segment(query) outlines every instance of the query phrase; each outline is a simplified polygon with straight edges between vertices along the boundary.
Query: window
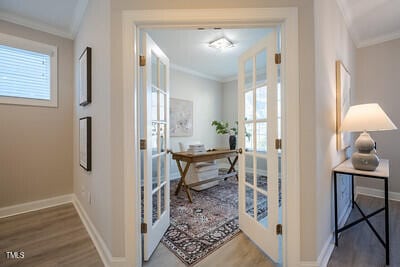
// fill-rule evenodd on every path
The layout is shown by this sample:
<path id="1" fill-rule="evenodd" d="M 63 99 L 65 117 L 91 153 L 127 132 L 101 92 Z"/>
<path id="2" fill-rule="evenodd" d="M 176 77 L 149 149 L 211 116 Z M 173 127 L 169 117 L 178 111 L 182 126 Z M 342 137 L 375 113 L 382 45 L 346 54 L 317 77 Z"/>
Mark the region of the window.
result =
<path id="1" fill-rule="evenodd" d="M 52 46 L 4 34 L 0 34 L 0 103 L 9 104 L 57 107 L 57 47 Z"/>

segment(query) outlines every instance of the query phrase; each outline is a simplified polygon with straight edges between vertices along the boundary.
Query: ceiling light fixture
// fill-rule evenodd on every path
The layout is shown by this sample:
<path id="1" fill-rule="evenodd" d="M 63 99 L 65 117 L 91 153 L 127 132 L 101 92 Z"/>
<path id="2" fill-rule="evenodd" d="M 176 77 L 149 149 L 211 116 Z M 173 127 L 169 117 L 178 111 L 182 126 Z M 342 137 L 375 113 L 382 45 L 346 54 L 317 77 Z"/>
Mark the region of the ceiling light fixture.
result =
<path id="1" fill-rule="evenodd" d="M 229 40 L 225 37 L 222 37 L 209 43 L 209 47 L 215 48 L 216 49 L 221 50 L 232 47 L 235 45 Z"/>

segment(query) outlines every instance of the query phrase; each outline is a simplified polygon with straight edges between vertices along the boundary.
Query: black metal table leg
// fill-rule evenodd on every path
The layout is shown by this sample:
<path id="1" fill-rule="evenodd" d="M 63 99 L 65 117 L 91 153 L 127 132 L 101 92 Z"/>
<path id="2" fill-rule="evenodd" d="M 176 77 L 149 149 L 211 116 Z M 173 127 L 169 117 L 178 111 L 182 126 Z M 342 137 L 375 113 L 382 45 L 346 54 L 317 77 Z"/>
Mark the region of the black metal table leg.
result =
<path id="1" fill-rule="evenodd" d="M 338 246 L 338 215 L 337 198 L 337 174 L 335 171 L 334 176 L 334 196 L 335 220 L 335 246 Z"/>
<path id="2" fill-rule="evenodd" d="M 385 242 L 386 258 L 386 265 L 389 265 L 390 263 L 390 255 L 389 236 L 389 210 L 388 191 L 388 178 L 386 178 L 384 179 L 385 187 L 385 234 L 386 238 Z"/>
<path id="3" fill-rule="evenodd" d="M 354 175 L 351 175 L 352 187 L 352 208 L 354 208 Z"/>

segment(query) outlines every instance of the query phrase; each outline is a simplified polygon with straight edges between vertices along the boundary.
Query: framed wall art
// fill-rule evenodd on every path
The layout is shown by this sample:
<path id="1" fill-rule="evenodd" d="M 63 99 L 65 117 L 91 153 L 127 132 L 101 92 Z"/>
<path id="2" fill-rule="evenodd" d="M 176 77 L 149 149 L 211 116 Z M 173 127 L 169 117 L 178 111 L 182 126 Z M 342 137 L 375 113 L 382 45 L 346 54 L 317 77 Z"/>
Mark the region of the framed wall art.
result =
<path id="1" fill-rule="evenodd" d="M 91 49 L 90 47 L 86 47 L 86 48 L 79 58 L 79 103 L 81 106 L 85 106 L 91 103 L 92 98 L 91 87 L 92 83 L 91 76 L 91 69 L 92 54 Z"/>
<path id="2" fill-rule="evenodd" d="M 170 137 L 188 137 L 193 135 L 193 103 L 192 101 L 170 98 Z"/>
<path id="3" fill-rule="evenodd" d="M 351 76 L 349 72 L 339 59 L 336 63 L 336 125 L 337 147 L 338 151 L 345 149 L 351 145 L 351 137 L 350 132 L 342 132 L 340 129 L 343 120 L 350 106 L 351 98 Z"/>
<path id="4" fill-rule="evenodd" d="M 85 118 L 80 118 L 79 123 L 79 156 L 79 162 L 81 167 L 90 172 L 92 168 L 91 164 L 92 158 L 91 148 L 92 150 L 92 143 L 91 132 L 92 124 L 91 117 L 83 117 Z"/>

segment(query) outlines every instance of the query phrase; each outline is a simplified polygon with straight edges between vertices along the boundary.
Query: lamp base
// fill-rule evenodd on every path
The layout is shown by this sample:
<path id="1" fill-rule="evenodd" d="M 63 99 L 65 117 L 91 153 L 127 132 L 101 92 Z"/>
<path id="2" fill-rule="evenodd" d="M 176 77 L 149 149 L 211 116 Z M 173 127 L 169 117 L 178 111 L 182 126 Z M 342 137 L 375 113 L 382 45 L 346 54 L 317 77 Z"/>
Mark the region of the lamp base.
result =
<path id="1" fill-rule="evenodd" d="M 374 140 L 370 136 L 365 130 L 357 139 L 355 143 L 355 146 L 358 151 L 352 155 L 352 163 L 354 168 L 359 170 L 370 171 L 374 171 L 379 164 L 379 159 L 374 148 L 375 144 Z"/>
<path id="2" fill-rule="evenodd" d="M 351 160 L 354 168 L 359 170 L 370 171 L 375 171 L 379 164 L 379 160 L 378 156 L 374 153 L 370 153 L 366 154 L 366 153 L 355 152 L 352 156 Z"/>

